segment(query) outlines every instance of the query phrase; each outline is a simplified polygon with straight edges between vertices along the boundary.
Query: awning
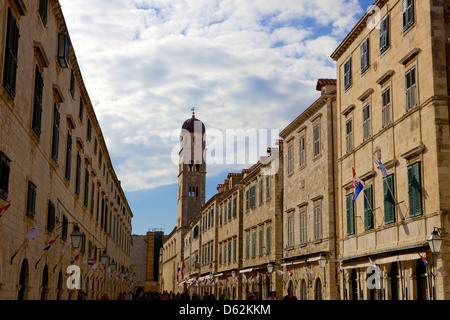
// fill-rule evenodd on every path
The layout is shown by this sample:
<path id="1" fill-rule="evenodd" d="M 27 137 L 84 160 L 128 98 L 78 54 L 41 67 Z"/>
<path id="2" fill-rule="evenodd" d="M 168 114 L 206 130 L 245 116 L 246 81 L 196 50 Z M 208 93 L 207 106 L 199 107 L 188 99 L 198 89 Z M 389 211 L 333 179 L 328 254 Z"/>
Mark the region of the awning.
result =
<path id="1" fill-rule="evenodd" d="M 420 258 L 420 257 L 417 253 L 412 253 L 402 254 L 381 258 L 371 258 L 372 262 L 375 264 L 379 265 L 384 264 L 388 264 L 394 262 L 407 261 L 416 260 Z M 366 261 L 368 262 L 360 263 L 356 262 L 352 263 L 344 263 L 345 265 L 341 268 L 343 269 L 347 269 L 360 268 L 367 267 L 371 265 L 370 261 Z M 426 259 L 426 251 L 422 250 L 417 252 Z"/>
<path id="2" fill-rule="evenodd" d="M 239 273 L 245 273 L 250 272 L 254 269 L 253 268 L 249 268 L 249 269 L 240 270 Z"/>

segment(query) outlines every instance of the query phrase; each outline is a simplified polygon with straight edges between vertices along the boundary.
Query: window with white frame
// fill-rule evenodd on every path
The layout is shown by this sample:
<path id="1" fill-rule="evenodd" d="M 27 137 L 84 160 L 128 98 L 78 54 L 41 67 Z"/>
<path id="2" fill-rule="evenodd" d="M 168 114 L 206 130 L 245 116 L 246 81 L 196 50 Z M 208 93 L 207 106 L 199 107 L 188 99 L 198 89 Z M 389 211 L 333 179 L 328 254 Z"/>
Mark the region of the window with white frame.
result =
<path id="1" fill-rule="evenodd" d="M 322 235 L 321 228 L 321 208 L 322 207 L 318 206 L 314 208 L 314 224 L 315 236 L 315 240 L 317 240 L 321 239 Z"/>
<path id="2" fill-rule="evenodd" d="M 353 149 L 353 128 L 352 119 L 349 119 L 346 123 L 346 151 L 349 152 Z"/>
<path id="3" fill-rule="evenodd" d="M 371 135 L 371 124 L 370 117 L 371 119 L 370 109 L 370 105 L 365 105 L 367 106 L 363 107 L 363 137 L 364 141 L 368 139 Z"/>
<path id="4" fill-rule="evenodd" d="M 390 87 L 387 87 L 382 93 L 382 126 L 383 128 L 387 126 L 391 123 L 391 92 Z"/>
<path id="5" fill-rule="evenodd" d="M 416 79 L 416 67 L 411 68 L 406 74 L 405 78 L 406 82 L 406 101 L 407 111 L 411 110 L 417 106 L 417 98 Z"/>

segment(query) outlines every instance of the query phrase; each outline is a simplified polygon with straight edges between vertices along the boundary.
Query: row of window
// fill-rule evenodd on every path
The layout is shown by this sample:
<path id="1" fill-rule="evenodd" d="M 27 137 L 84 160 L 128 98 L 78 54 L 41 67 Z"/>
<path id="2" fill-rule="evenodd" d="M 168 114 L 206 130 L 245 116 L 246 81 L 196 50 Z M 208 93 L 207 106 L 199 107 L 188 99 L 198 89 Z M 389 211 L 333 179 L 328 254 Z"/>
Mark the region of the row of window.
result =
<path id="1" fill-rule="evenodd" d="M 390 44 L 390 16 L 388 15 L 380 22 L 379 45 L 379 52 L 383 53 L 389 48 Z M 411 27 L 415 23 L 414 4 L 414 0 L 403 0 L 402 3 L 403 31 L 405 31 Z M 360 66 L 361 74 L 365 72 L 370 66 L 370 62 L 369 37 L 360 45 L 360 59 L 361 57 Z M 352 59 L 351 57 L 344 63 L 344 88 L 347 89 L 351 86 L 352 82 Z"/>
<path id="2" fill-rule="evenodd" d="M 414 66 L 405 73 L 406 93 L 406 111 L 409 111 L 418 106 L 417 96 L 416 73 L 416 67 Z M 392 115 L 393 109 L 391 95 L 391 87 L 388 86 L 382 90 L 381 95 L 382 107 L 381 105 L 382 121 L 382 127 L 384 128 L 391 124 L 392 120 Z M 363 141 L 367 140 L 371 137 L 372 133 L 371 115 L 372 115 L 370 104 L 366 104 L 362 109 L 363 117 L 363 124 L 362 128 L 363 132 Z M 346 121 L 345 127 L 346 141 L 346 152 L 352 151 L 354 146 L 353 134 L 354 128 L 353 118 L 349 117 Z"/>
<path id="3" fill-rule="evenodd" d="M 111 236 L 125 252 L 129 252 L 128 242 L 128 238 L 125 231 L 122 226 L 119 217 L 113 214 L 112 209 L 109 210 L 108 201 L 103 198 L 102 199 L 101 217 L 99 214 L 99 201 L 97 203 L 97 223 L 100 216 L 101 222 L 101 229 Z M 28 181 L 26 216 L 34 220 L 36 214 L 37 186 L 32 181 Z M 55 230 L 56 222 L 56 205 L 49 199 L 47 213 L 46 228 L 49 232 L 53 232 Z M 68 225 L 69 222 L 67 216 L 63 214 L 62 221 L 61 239 L 65 241 L 67 239 Z M 100 194 L 97 192 L 97 199 L 99 200 Z M 84 250 L 82 246 L 82 251 L 84 254 Z"/>
<path id="4" fill-rule="evenodd" d="M 262 205 L 265 197 L 266 201 L 270 199 L 270 176 L 266 174 L 265 178 L 260 178 L 260 180 L 246 189 L 245 202 L 245 207 L 246 211 L 256 208 L 256 188 L 258 185 L 258 205 Z M 263 182 L 265 180 L 265 188 Z"/>
<path id="5" fill-rule="evenodd" d="M 313 153 L 314 159 L 320 155 L 320 125 L 318 124 L 313 127 Z M 299 162 L 300 168 L 306 165 L 306 134 L 302 134 L 299 140 Z M 294 148 L 292 145 L 288 147 L 287 160 L 287 174 L 289 175 L 293 173 L 294 169 Z"/>
<path id="6" fill-rule="evenodd" d="M 315 206 L 314 209 L 314 240 L 318 240 L 322 239 L 322 225 L 321 206 Z M 306 208 L 300 212 L 300 244 L 307 244 L 307 213 Z M 294 238 L 294 219 L 292 216 L 287 219 L 286 231 L 287 233 L 287 247 L 291 247 L 295 245 Z"/>
<path id="7" fill-rule="evenodd" d="M 410 217 L 422 216 L 422 194 L 421 171 L 421 162 L 417 162 L 407 167 L 408 188 L 409 208 L 408 212 Z M 386 225 L 391 224 L 396 222 L 396 211 L 395 194 L 394 175 L 392 174 L 383 179 L 383 195 L 384 217 L 384 224 Z M 374 229 L 374 217 L 373 190 L 373 186 L 369 185 L 364 188 L 361 194 L 364 198 L 364 231 Z M 353 200 L 353 193 L 346 195 L 346 215 L 347 235 L 351 235 L 355 234 L 355 203 Z"/>
<path id="8" fill-rule="evenodd" d="M 255 258 L 257 253 L 256 249 L 258 245 L 258 256 L 263 256 L 264 252 L 266 254 L 270 254 L 270 247 L 271 241 L 270 243 L 271 236 L 270 238 L 271 227 L 266 225 L 265 229 L 261 228 L 257 231 L 255 230 L 245 235 L 244 252 L 244 257 L 247 259 L 251 258 Z M 258 232 L 258 243 L 256 237 Z"/>
<path id="9" fill-rule="evenodd" d="M 232 198 L 225 201 L 223 205 L 219 205 L 219 226 L 225 225 L 228 222 L 237 217 L 237 209 L 238 211 L 237 204 L 237 198 L 236 196 Z"/>
<path id="10" fill-rule="evenodd" d="M 3 76 L 3 87 L 8 92 L 13 100 L 16 94 L 16 80 L 18 53 L 18 47 L 20 35 L 18 22 L 11 8 L 8 9 L 7 35 L 5 49 L 5 62 Z M 35 65 L 34 93 L 31 128 L 38 138 L 40 137 L 42 128 L 43 98 L 44 88 L 44 80 L 42 71 L 39 65 Z M 51 157 L 56 164 L 59 160 L 59 141 L 61 116 L 59 102 L 54 102 L 53 109 L 53 121 L 51 141 Z M 67 34 L 60 33 L 58 36 L 58 60 L 61 68 L 69 68 L 69 42 Z M 70 182 L 71 174 L 71 163 L 73 139 L 71 130 L 69 129 L 67 135 L 65 174 L 66 179 Z M 47 18 L 48 0 L 40 0 L 39 5 L 39 14 L 44 25 L 47 23 Z M 76 194 L 80 195 L 80 179 L 81 175 L 80 170 L 81 157 L 77 154 L 77 165 Z M 74 71 L 71 70 L 70 92 L 73 99 L 75 94 L 76 81 Z M 88 117 L 87 122 L 87 130 L 86 137 L 88 141 L 92 141 L 92 122 Z M 82 98 L 80 98 L 79 119 L 83 123 L 84 115 L 84 103 Z M 122 206 L 120 196 L 115 189 L 115 198 L 118 204 Z M 84 202 L 85 207 L 88 207 L 88 192 L 85 192 Z M 94 153 L 97 156 L 98 141 L 95 136 Z M 99 159 L 99 168 L 101 168 L 103 155 L 102 150 L 100 150 Z M 89 189 L 88 179 L 86 179 L 85 191 Z M 105 177 L 106 169 L 105 164 L 103 164 L 103 174 Z M 111 192 L 113 189 L 113 182 L 111 182 Z M 125 215 L 125 209 L 123 206 L 122 211 Z M 109 180 L 109 173 L 107 173 L 107 180 Z M 86 170 L 86 178 L 89 174 Z"/>

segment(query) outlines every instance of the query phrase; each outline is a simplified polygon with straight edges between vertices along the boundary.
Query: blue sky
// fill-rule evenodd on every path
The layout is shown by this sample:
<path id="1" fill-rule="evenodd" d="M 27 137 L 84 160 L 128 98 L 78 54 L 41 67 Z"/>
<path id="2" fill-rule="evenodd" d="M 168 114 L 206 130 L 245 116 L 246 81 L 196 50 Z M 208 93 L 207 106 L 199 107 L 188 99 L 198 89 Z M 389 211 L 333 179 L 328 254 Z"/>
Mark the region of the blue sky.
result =
<path id="1" fill-rule="evenodd" d="M 163 228 L 169 234 L 176 225 L 178 167 L 171 156 L 176 148 L 181 125 L 190 116 L 192 107 L 197 107 L 197 116 L 205 123 L 207 130 L 244 129 L 283 129 L 318 97 L 314 87 L 318 78 L 335 78 L 335 65 L 329 56 L 373 2 L 359 0 L 97 0 L 60 0 L 71 38 L 86 86 L 101 126 L 116 173 L 121 182 L 134 216 L 132 222 L 133 234 L 145 234 L 149 228 Z M 207 200 L 216 193 L 217 184 L 223 182 L 229 172 L 238 172 L 253 163 L 242 165 L 210 165 L 207 169 Z"/>

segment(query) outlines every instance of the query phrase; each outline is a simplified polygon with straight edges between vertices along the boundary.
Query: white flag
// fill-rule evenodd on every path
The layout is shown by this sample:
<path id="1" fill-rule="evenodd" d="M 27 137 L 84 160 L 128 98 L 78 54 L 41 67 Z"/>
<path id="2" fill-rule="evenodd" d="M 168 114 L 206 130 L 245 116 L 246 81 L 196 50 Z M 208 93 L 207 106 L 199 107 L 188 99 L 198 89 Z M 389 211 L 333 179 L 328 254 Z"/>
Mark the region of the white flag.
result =
<path id="1" fill-rule="evenodd" d="M 37 237 L 38 237 L 39 233 L 38 228 L 37 230 L 34 226 L 26 235 L 26 238 L 29 239 L 33 239 Z"/>

